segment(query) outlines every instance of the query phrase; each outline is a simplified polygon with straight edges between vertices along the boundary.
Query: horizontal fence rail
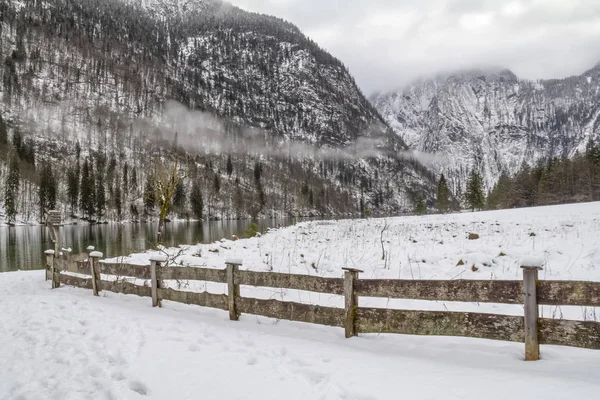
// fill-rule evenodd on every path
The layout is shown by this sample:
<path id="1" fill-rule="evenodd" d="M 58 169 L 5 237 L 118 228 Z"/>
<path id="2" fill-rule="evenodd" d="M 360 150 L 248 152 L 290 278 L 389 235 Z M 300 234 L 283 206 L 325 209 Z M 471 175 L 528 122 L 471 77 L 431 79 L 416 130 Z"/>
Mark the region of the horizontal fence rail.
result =
<path id="1" fill-rule="evenodd" d="M 228 261 L 226 269 L 166 266 L 167 257 L 155 255 L 148 266 L 101 262 L 102 255 L 89 248 L 86 260 L 72 260 L 69 251 L 64 250 L 56 258 L 53 250 L 46 251 L 47 279 L 52 279 L 52 288 L 58 288 L 61 284 L 93 290 L 96 296 L 100 290 L 152 298 L 152 306 L 159 306 L 163 300 L 229 311 L 230 319 L 237 320 L 240 314 L 250 314 L 273 318 L 345 328 L 347 338 L 361 333 L 383 333 L 472 337 L 526 343 L 525 360 L 538 360 L 540 344 L 562 345 L 600 350 L 600 322 L 538 318 L 538 305 L 557 305 L 600 307 L 600 282 L 564 281 L 539 281 L 538 276 L 539 267 L 524 267 L 524 281 L 416 280 L 358 279 L 360 270 L 346 269 L 343 278 L 329 278 L 313 276 L 239 270 L 240 261 Z M 514 304 L 524 304 L 524 316 L 517 316 L 464 312 L 406 310 L 359 307 L 358 297 L 374 297 L 437 301 Z M 291 302 L 241 297 L 239 285 L 307 291 L 343 296 L 345 307 L 339 308 Z M 164 280 L 192 280 L 221 283 L 227 285 L 227 294 L 201 293 L 164 288 Z M 140 279 L 144 284 L 135 284 L 125 279 Z M 102 274 L 113 279 L 103 279 Z"/>

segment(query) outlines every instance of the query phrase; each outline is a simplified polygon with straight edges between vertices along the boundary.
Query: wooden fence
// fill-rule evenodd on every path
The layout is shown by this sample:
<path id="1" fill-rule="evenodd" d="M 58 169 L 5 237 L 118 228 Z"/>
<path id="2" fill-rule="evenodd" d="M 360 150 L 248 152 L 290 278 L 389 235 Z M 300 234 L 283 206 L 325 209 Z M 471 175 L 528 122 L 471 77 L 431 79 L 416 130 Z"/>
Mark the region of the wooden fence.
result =
<path id="1" fill-rule="evenodd" d="M 600 322 L 538 318 L 538 305 L 559 305 L 600 307 L 600 282 L 566 281 L 538 281 L 538 267 L 523 267 L 523 281 L 415 280 L 359 279 L 359 269 L 345 269 L 343 278 L 329 278 L 268 272 L 243 271 L 239 269 L 242 261 L 228 260 L 226 270 L 203 268 L 166 266 L 167 257 L 155 255 L 147 266 L 108 263 L 101 261 L 102 255 L 89 247 L 86 261 L 71 261 L 69 251 L 64 251 L 57 258 L 53 250 L 46 251 L 47 279 L 52 279 L 52 288 L 58 288 L 61 284 L 92 289 L 94 294 L 105 291 L 151 297 L 153 306 L 158 306 L 164 300 L 215 308 L 229 311 L 230 319 L 235 320 L 243 313 L 344 328 L 347 338 L 362 333 L 388 333 L 422 335 L 459 336 L 525 342 L 525 360 L 539 360 L 539 344 L 563 345 L 600 350 Z M 479 313 L 405 310 L 359 307 L 359 297 L 374 297 L 440 301 L 517 304 L 524 304 L 524 316 L 515 316 Z M 344 296 L 344 309 L 291 302 L 241 297 L 239 289 L 240 285 L 309 291 Z M 224 283 L 228 286 L 227 294 L 196 293 L 163 288 L 163 280 L 193 280 Z M 150 282 L 149 286 L 136 285 L 122 279 L 102 280 L 101 274 L 117 277 L 139 278 Z M 66 274 L 63 272 L 88 275 L 84 278 Z"/>

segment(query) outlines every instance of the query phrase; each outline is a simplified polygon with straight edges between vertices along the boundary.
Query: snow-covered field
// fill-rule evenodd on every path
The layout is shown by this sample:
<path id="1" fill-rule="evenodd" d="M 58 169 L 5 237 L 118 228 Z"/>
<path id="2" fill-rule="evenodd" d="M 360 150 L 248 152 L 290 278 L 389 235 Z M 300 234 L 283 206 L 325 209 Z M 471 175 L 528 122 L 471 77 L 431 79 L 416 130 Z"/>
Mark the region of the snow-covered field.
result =
<path id="1" fill-rule="evenodd" d="M 227 312 L 167 302 L 162 309 L 151 309 L 150 299 L 106 293 L 94 298 L 90 291 L 66 287 L 51 291 L 41 271 L 0 273 L 0 399 L 304 399 L 532 399 L 596 398 L 600 390 L 600 351 L 542 345 L 542 361 L 523 362 L 524 344 L 475 339 L 394 335 L 366 335 L 344 340 L 343 330 L 245 315 L 237 322 L 229 322 Z M 223 268 L 226 257 L 244 258 L 244 268 L 340 277 L 343 265 L 364 269 L 363 278 L 442 279 L 521 279 L 519 259 L 536 254 L 546 260 L 541 279 L 600 280 L 600 203 L 521 210 L 388 219 L 382 247 L 380 237 L 387 220 L 371 220 L 303 223 L 248 240 L 225 241 L 209 245 L 190 246 L 176 263 Z M 522 314 L 521 306 L 420 302 L 380 299 L 360 299 L 360 305 L 479 311 Z M 242 287 L 242 295 L 265 297 L 341 306 L 341 299 L 330 295 Z M 594 309 L 549 307 L 542 311 L 548 317 L 592 318 Z M 222 284 L 183 283 L 188 290 L 224 291 Z M 143 262 L 149 254 L 132 255 L 130 261 Z M 478 240 L 468 240 L 469 232 L 481 235 Z"/>

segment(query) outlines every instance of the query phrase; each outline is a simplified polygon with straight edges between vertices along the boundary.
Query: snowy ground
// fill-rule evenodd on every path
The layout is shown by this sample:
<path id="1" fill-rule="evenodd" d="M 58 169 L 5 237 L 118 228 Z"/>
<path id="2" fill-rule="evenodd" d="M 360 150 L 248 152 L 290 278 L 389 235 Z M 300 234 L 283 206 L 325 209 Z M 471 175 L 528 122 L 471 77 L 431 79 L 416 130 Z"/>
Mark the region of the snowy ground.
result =
<path id="1" fill-rule="evenodd" d="M 553 399 L 596 398 L 600 390 L 600 351 L 543 345 L 541 362 L 523 362 L 524 344 L 475 339 L 394 335 L 366 335 L 344 340 L 343 330 L 245 315 L 237 322 L 229 322 L 227 312 L 167 302 L 162 309 L 151 309 L 150 299 L 107 293 L 93 298 L 91 291 L 66 287 L 51 291 L 41 271 L 0 273 L 0 399 L 62 399 L 372 399 Z M 365 269 L 364 278 L 383 277 L 409 279 L 521 279 L 519 259 L 534 254 L 546 260 L 542 279 L 600 280 L 600 203 L 483 213 L 388 219 L 383 238 L 386 259 L 382 261 L 381 232 L 387 220 L 372 220 L 304 223 L 274 231 L 260 238 L 186 247 L 177 264 L 223 268 L 227 257 L 243 257 L 244 268 L 340 277 L 343 265 Z M 360 298 L 360 304 L 399 308 L 443 309 L 522 314 L 522 306 L 424 302 Z M 242 287 L 242 295 L 342 306 L 340 297 L 313 293 Z M 548 307 L 542 311 L 546 317 L 594 318 L 596 309 Z M 183 289 L 223 292 L 223 284 L 184 283 Z M 128 261 L 145 262 L 149 254 L 131 255 Z M 480 234 L 479 240 L 467 240 L 469 232 Z"/>
<path id="2" fill-rule="evenodd" d="M 197 245 L 167 250 L 172 255 L 183 253 L 175 258 L 175 264 L 224 268 L 226 258 L 243 259 L 243 269 L 336 277 L 342 277 L 342 267 L 352 267 L 364 270 L 360 278 L 419 279 L 495 279 L 522 280 L 521 259 L 534 256 L 544 260 L 544 268 L 539 279 L 600 281 L 600 202 L 571 205 L 488 212 L 381 219 L 303 222 L 294 226 L 272 231 L 262 237 L 236 241 L 226 240 L 212 244 Z M 359 303 L 364 306 L 436 310 L 471 311 L 523 315 L 522 305 L 475 304 L 363 298 Z M 243 296 L 268 298 L 343 307 L 343 298 L 339 296 L 293 291 L 241 287 Z M 541 307 L 541 316 L 547 317 L 600 320 L 600 309 L 576 307 L 548 307 Z M 226 293 L 226 285 L 191 282 L 187 289 L 197 291 L 207 290 L 213 293 Z M 132 255 L 119 260 L 147 265 L 150 253 Z M 479 234 L 479 240 L 468 240 L 469 233 Z M 387 256 L 382 260 L 383 250 Z"/>
<path id="3" fill-rule="evenodd" d="M 600 390 L 600 352 L 562 347 L 542 346 L 543 361 L 523 362 L 523 344 L 471 339 L 374 335 L 345 339 L 341 329 L 242 316 L 240 322 L 230 322 L 226 312 L 166 302 L 162 309 L 152 309 L 148 298 L 110 294 L 94 298 L 90 291 L 66 287 L 51 291 L 41 271 L 0 273 L 0 400 L 161 399 L 258 399 L 262 400 L 365 399 L 587 399 L 596 398 Z"/>

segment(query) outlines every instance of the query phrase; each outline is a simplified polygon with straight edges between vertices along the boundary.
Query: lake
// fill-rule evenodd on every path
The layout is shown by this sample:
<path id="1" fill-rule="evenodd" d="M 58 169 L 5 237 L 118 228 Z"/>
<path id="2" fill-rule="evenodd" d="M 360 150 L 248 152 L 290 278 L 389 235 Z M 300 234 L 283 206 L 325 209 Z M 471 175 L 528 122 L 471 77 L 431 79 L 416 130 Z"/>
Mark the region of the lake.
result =
<path id="1" fill-rule="evenodd" d="M 124 256 L 151 248 L 156 240 L 157 223 L 139 224 L 123 224 L 113 223 L 101 225 L 66 225 L 60 228 L 61 246 L 65 248 L 71 248 L 74 254 L 82 253 L 89 245 L 95 246 L 96 250 L 103 252 L 105 257 Z M 51 241 L 46 228 L 42 226 L 18 226 L 16 227 L 0 227 L 0 272 L 20 270 L 43 269 L 44 265 L 43 252 L 48 249 L 54 249 L 54 245 Z M 163 243 L 167 247 L 182 245 L 191 245 L 201 243 L 210 243 L 225 238 L 229 239 L 234 235 L 242 237 L 251 221 L 245 220 L 234 221 L 184 222 L 173 222 L 166 224 Z M 262 231 L 270 228 L 290 225 L 294 223 L 294 219 L 281 218 L 277 219 L 266 219 L 256 221 Z"/>

